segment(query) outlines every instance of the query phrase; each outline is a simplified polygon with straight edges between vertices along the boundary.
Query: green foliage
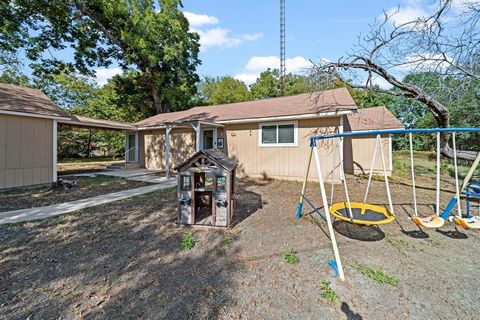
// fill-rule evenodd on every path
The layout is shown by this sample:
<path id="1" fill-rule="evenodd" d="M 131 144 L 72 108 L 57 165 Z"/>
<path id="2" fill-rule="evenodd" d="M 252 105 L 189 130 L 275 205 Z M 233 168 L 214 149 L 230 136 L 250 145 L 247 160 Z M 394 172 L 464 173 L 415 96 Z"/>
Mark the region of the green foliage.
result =
<path id="1" fill-rule="evenodd" d="M 188 21 L 182 13 L 180 0 L 146 0 L 134 1 L 124 0 L 60 1 L 38 0 L 27 1 L 21 0 L 0 1 L 0 62 L 7 62 L 12 65 L 20 63 L 20 57 L 15 58 L 18 50 L 24 50 L 28 65 L 32 69 L 35 76 L 42 78 L 64 72 L 78 72 L 83 75 L 94 75 L 93 68 L 107 67 L 114 63 L 125 69 L 132 68 L 139 71 L 136 85 L 142 87 L 149 97 L 141 104 L 148 105 L 156 112 L 163 112 L 186 105 L 195 91 L 195 83 L 199 80 L 195 71 L 199 63 L 199 37 L 197 33 L 191 32 Z M 66 47 L 73 51 L 74 61 L 63 59 L 63 51 Z"/>
<path id="2" fill-rule="evenodd" d="M 210 77 L 206 77 L 198 84 L 198 93 L 193 102 L 196 105 L 214 105 L 241 102 L 251 100 L 251 95 L 246 85 L 241 81 L 228 76 L 225 76 L 216 78 Z"/>
<path id="3" fill-rule="evenodd" d="M 251 94 L 254 99 L 260 99 L 278 97 L 280 96 L 280 73 L 278 69 L 268 69 L 261 73 L 259 77 L 250 87 Z M 285 89 L 284 87 L 285 95 L 287 96 L 316 91 L 315 90 L 313 85 L 310 81 L 308 77 L 300 75 L 295 75 L 290 73 L 285 76 Z"/>
<path id="4" fill-rule="evenodd" d="M 444 176 L 449 175 L 450 163 L 448 160 L 441 160 L 440 165 L 440 174 Z"/>
<path id="5" fill-rule="evenodd" d="M 393 158 L 392 162 L 393 166 L 393 172 L 395 175 L 404 176 L 408 174 L 409 172 L 409 168 L 406 163 L 396 158 Z"/>
<path id="6" fill-rule="evenodd" d="M 283 257 L 285 261 L 289 264 L 294 265 L 299 263 L 300 259 L 296 256 L 296 252 L 292 249 L 288 249 L 283 253 Z"/>
<path id="7" fill-rule="evenodd" d="M 337 298 L 337 294 L 336 293 L 330 286 L 330 282 L 324 279 L 321 284 L 322 288 L 321 297 L 327 300 L 331 303 L 333 303 L 335 302 Z"/>
<path id="8" fill-rule="evenodd" d="M 16 68 L 6 68 L 0 75 L 0 83 L 12 84 L 20 86 L 28 87 L 32 87 L 33 86 L 30 82 L 30 81 L 26 75 L 22 75 Z M 1 62 L 0 65 L 1 67 Z"/>
<path id="9" fill-rule="evenodd" d="M 195 243 L 194 240 L 193 235 L 191 232 L 188 232 L 184 233 L 181 240 L 180 245 L 179 245 L 182 250 L 191 250 L 193 247 Z"/>
<path id="10" fill-rule="evenodd" d="M 359 264 L 357 266 L 361 273 L 367 277 L 372 279 L 378 283 L 383 284 L 388 284 L 394 286 L 398 285 L 398 280 L 396 276 L 386 274 L 385 270 L 378 268 L 373 268 L 365 265 Z"/>

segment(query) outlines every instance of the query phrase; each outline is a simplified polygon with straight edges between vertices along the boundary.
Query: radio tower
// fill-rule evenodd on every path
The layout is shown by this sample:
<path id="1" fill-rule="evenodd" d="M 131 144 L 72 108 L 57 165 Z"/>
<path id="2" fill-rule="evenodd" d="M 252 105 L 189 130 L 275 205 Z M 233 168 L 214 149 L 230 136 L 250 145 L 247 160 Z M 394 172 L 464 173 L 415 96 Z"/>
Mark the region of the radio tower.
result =
<path id="1" fill-rule="evenodd" d="M 285 0 L 280 0 L 280 96 L 284 96 L 286 68 L 285 63 Z"/>

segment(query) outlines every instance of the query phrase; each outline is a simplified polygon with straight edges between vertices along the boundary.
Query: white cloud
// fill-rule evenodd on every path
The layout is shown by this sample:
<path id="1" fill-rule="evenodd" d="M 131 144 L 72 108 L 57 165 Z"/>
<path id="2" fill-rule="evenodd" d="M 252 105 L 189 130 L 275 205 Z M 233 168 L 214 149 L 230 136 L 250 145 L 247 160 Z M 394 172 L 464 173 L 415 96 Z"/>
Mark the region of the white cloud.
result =
<path id="1" fill-rule="evenodd" d="M 426 53 L 412 53 L 407 55 L 404 59 L 403 64 L 396 67 L 397 70 L 402 71 L 410 72 L 414 70 L 417 71 L 440 71 L 444 70 L 449 67 L 453 60 L 452 58 L 448 57 L 444 58 L 444 56 L 440 54 Z"/>
<path id="2" fill-rule="evenodd" d="M 116 75 L 120 74 L 122 73 L 122 69 L 117 67 L 113 68 L 100 68 L 95 70 L 96 75 L 95 79 L 98 85 L 101 86 L 105 85 L 108 81 L 110 79 Z"/>
<path id="3" fill-rule="evenodd" d="M 235 47 L 244 42 L 252 42 L 260 39 L 263 35 L 262 33 L 244 34 L 233 36 L 231 34 L 231 30 L 217 25 L 220 23 L 219 19 L 213 16 L 209 16 L 204 14 L 198 14 L 190 12 L 184 12 L 185 17 L 188 19 L 191 27 L 191 31 L 197 32 L 200 37 L 200 44 L 203 51 L 213 47 L 226 48 L 230 48 Z"/>
<path id="4" fill-rule="evenodd" d="M 425 10 L 418 6 L 406 6 L 408 7 L 393 8 L 389 9 L 386 13 L 391 17 L 391 21 L 396 25 L 402 24 L 419 19 L 424 18 L 429 16 Z"/>
<path id="5" fill-rule="evenodd" d="M 193 30 L 199 34 L 201 47 L 205 50 L 212 47 L 216 47 L 229 48 L 234 47 L 239 45 L 243 42 L 248 42 L 255 41 L 263 36 L 263 35 L 259 33 L 253 34 L 246 34 L 234 37 L 229 35 L 231 30 L 224 28 L 216 27 L 216 28 L 205 30 L 207 31 L 199 30 Z"/>
<path id="6" fill-rule="evenodd" d="M 372 81 L 373 85 L 377 85 L 382 89 L 387 90 L 392 88 L 393 87 L 388 81 L 383 78 L 378 76 L 379 77 L 372 77 Z"/>
<path id="7" fill-rule="evenodd" d="M 236 79 L 242 81 L 246 84 L 249 85 L 254 83 L 258 77 L 259 75 L 259 73 L 239 73 L 241 74 L 237 74 L 233 77 Z"/>
<path id="8" fill-rule="evenodd" d="M 194 27 L 199 27 L 207 25 L 215 25 L 219 23 L 219 21 L 216 17 L 203 14 L 197 14 L 190 12 L 185 11 L 184 14 L 185 16 L 189 22 L 191 27 L 196 28 Z"/>
<path id="9" fill-rule="evenodd" d="M 234 78 L 242 81 L 249 85 L 255 82 L 258 77 L 260 73 L 268 69 L 280 69 L 280 61 L 279 57 L 275 56 L 255 56 L 250 58 L 244 68 L 243 72 L 236 74 Z M 313 65 L 310 61 L 300 55 L 295 57 L 286 59 L 285 63 L 286 65 L 286 72 L 288 73 L 299 74 L 307 72 Z"/>

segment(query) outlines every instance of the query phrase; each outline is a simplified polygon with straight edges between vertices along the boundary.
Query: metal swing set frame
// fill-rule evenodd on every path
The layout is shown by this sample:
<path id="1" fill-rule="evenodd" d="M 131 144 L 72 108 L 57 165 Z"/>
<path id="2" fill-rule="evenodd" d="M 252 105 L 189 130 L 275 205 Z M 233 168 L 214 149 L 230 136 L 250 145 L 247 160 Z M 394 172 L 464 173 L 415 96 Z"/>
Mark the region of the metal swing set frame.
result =
<path id="1" fill-rule="evenodd" d="M 467 210 L 467 216 L 463 216 L 460 200 L 460 195 L 465 194 L 471 197 L 475 196 L 478 189 L 468 192 L 464 191 L 471 185 L 470 181 L 476 168 L 480 162 L 480 152 L 465 178 L 461 189 L 459 183 L 456 142 L 456 133 L 467 133 L 480 132 L 480 128 L 437 128 L 433 129 L 400 129 L 350 132 L 329 134 L 321 136 L 314 136 L 310 138 L 310 151 L 305 175 L 296 214 L 297 219 L 301 219 L 304 200 L 327 224 L 335 259 L 328 262 L 342 281 L 345 277 L 332 223 L 333 217 L 351 223 L 370 226 L 389 223 L 393 221 L 395 217 L 393 205 L 382 142 L 382 135 L 392 135 L 409 134 L 410 161 L 412 180 L 412 190 L 414 213 L 412 220 L 417 226 L 425 228 L 438 228 L 444 225 L 445 221 L 450 218 L 459 226 L 470 229 L 480 229 L 480 216 L 471 216 Z M 419 217 L 416 195 L 413 143 L 412 134 L 436 134 L 437 142 L 436 167 L 436 215 L 424 218 Z M 365 137 L 367 136 L 376 136 L 375 148 L 373 152 L 368 182 L 363 202 L 351 202 L 344 170 L 343 149 L 343 142 L 346 137 Z M 445 210 L 440 212 L 440 182 L 441 148 L 440 139 L 441 133 L 451 133 L 454 153 L 454 162 L 456 189 L 456 193 Z M 375 165 L 378 149 L 380 149 L 382 164 L 382 169 L 388 201 L 388 209 L 376 205 L 368 204 L 367 201 Z M 333 152 L 333 164 L 331 186 L 330 205 L 328 200 L 325 185 L 324 173 L 320 159 L 319 141 L 337 139 L 336 147 L 332 143 Z M 314 161 L 320 186 L 320 192 L 324 213 L 317 207 L 305 195 L 313 155 Z M 346 201 L 333 203 L 335 179 L 333 177 L 336 166 L 335 159 L 338 153 L 339 159 L 339 178 L 343 185 Z M 452 214 L 457 205 L 457 215 Z M 469 198 L 466 203 L 469 207 Z M 472 183 L 475 189 L 476 184 Z"/>

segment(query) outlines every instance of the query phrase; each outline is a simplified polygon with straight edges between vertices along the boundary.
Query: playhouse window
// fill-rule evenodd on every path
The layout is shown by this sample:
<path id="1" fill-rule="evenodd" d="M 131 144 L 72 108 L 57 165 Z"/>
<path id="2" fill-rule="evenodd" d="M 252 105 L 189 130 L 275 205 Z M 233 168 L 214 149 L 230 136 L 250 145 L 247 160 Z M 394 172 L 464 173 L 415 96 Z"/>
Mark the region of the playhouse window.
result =
<path id="1" fill-rule="evenodd" d="M 260 124 L 260 133 L 259 146 L 297 146 L 297 123 L 295 122 L 293 123 L 280 123 L 270 124 L 272 123 L 264 124 Z"/>
<path id="2" fill-rule="evenodd" d="M 191 177 L 186 175 L 182 175 L 181 178 L 181 191 L 191 191 Z"/>
<path id="3" fill-rule="evenodd" d="M 223 193 L 227 192 L 226 187 L 226 177 L 224 176 L 218 176 L 217 179 L 217 192 L 222 193 Z"/>

